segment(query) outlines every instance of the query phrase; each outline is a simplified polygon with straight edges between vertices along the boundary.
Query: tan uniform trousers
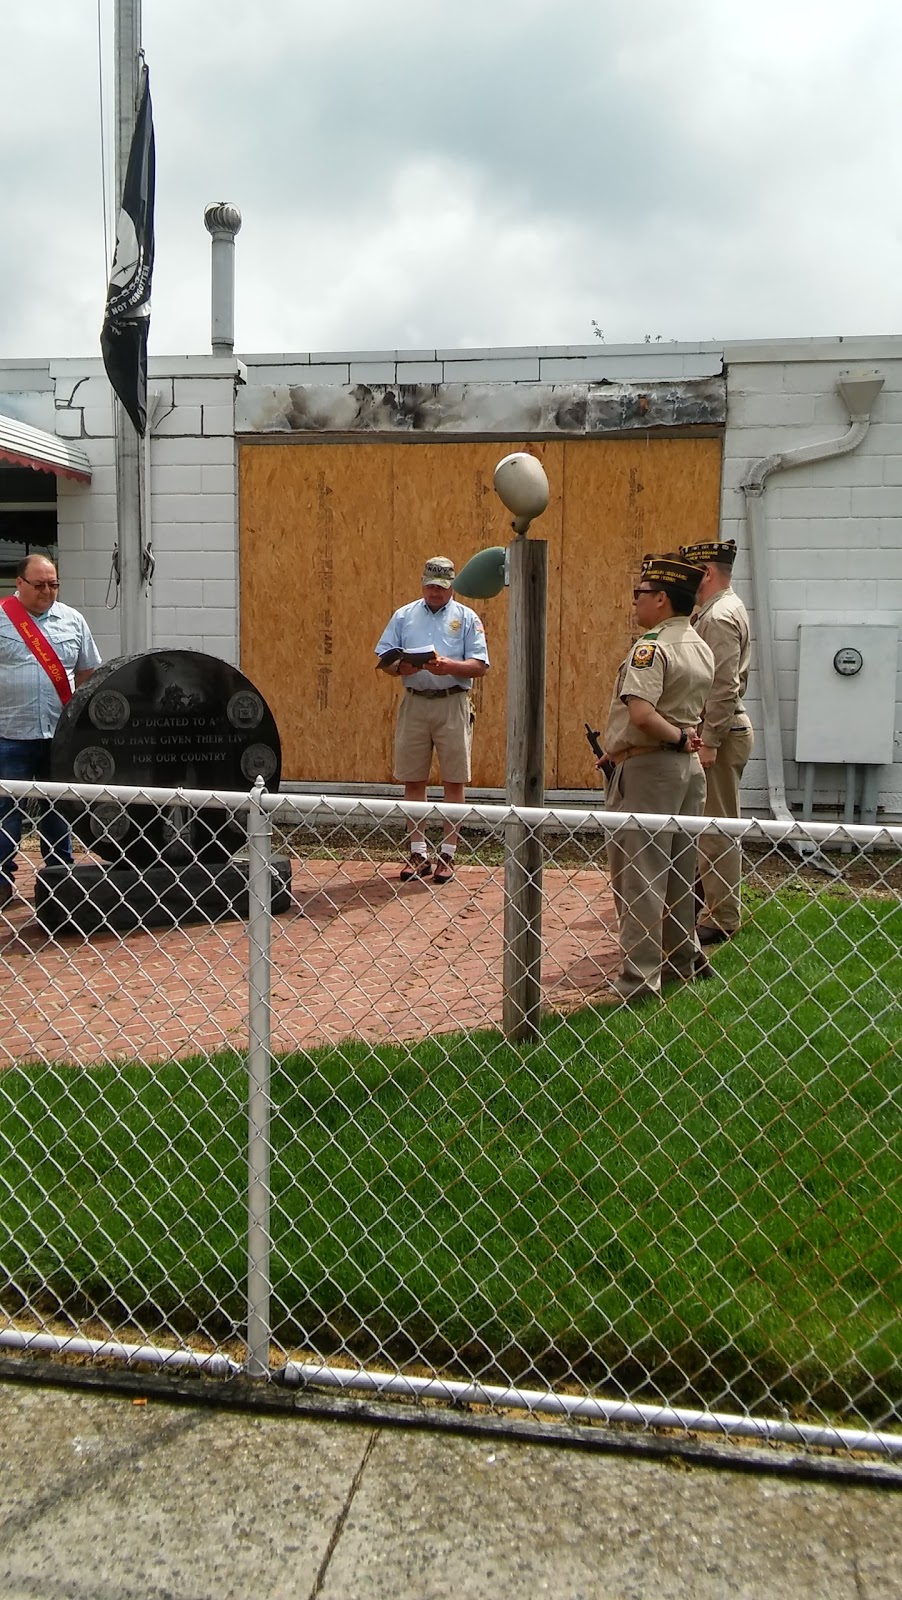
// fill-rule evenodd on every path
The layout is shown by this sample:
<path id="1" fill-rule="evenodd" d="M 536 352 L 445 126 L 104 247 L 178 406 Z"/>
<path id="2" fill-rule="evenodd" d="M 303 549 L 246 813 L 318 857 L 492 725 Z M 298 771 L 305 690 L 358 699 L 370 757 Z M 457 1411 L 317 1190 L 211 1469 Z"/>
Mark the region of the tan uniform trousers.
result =
<path id="1" fill-rule="evenodd" d="M 624 999 L 660 993 L 664 965 L 670 975 L 688 979 L 693 975 L 696 953 L 694 884 L 696 867 L 696 840 L 676 832 L 655 834 L 640 829 L 626 831 L 607 845 L 621 948 L 621 972 L 614 986 Z M 656 813 L 664 816 L 703 815 L 705 792 L 704 774 L 697 756 L 684 752 L 654 751 L 622 761 L 606 786 L 606 808 L 611 811 Z"/>
<path id="2" fill-rule="evenodd" d="M 735 934 L 741 923 L 741 905 L 740 896 L 742 852 L 740 844 L 713 831 L 699 838 L 698 866 L 705 905 L 698 918 L 699 926 L 713 927 L 727 934 Z M 740 786 L 742 774 L 751 754 L 754 741 L 751 728 L 739 728 L 729 732 L 718 749 L 717 761 L 705 771 L 707 789 L 704 814 L 709 817 L 736 818 L 740 816 Z"/>

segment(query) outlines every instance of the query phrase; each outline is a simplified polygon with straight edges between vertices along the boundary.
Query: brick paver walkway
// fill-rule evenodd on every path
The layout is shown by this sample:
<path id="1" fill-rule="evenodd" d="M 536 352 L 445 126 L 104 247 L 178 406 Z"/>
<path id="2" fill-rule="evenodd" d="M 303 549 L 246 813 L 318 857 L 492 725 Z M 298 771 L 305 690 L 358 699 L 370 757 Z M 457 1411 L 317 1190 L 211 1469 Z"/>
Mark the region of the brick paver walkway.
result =
<path id="1" fill-rule="evenodd" d="M 400 884 L 396 864 L 306 860 L 293 863 L 293 910 L 273 921 L 273 1043 L 276 1052 L 346 1039 L 411 1039 L 430 1033 L 501 1025 L 503 869 L 464 865 L 452 883 L 436 890 L 427 883 Z M 161 1061 L 247 1045 L 247 928 L 241 921 L 52 942 L 26 908 L 0 915 L 0 1062 Z M 545 870 L 543 994 L 548 1008 L 566 1010 L 604 992 L 616 966 L 616 930 L 607 876 L 597 870 Z M 26 860 L 18 876 L 19 893 L 30 895 L 32 867 Z"/>

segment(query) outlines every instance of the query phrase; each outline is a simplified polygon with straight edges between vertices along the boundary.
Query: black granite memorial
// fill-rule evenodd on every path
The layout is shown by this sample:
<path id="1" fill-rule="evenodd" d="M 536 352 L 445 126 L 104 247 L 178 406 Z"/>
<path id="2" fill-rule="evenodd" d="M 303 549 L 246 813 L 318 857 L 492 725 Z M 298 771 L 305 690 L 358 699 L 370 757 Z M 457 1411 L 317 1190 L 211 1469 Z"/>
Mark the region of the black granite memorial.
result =
<path id="1" fill-rule="evenodd" d="M 239 670 L 218 659 L 196 651 L 160 649 L 112 661 L 100 667 L 64 707 L 52 744 L 53 781 L 128 787 L 248 792 L 261 777 L 269 793 L 279 790 L 282 751 L 274 717 L 259 691 Z M 108 928 L 119 931 L 191 921 L 211 921 L 248 915 L 248 862 L 240 857 L 246 846 L 246 814 L 236 819 L 219 807 L 169 807 L 104 799 L 96 802 L 64 801 L 60 805 L 76 838 L 102 863 L 77 861 L 74 869 L 44 868 L 36 875 L 35 906 L 37 919 L 48 931 L 89 934 Z M 290 902 L 290 861 L 277 857 L 273 861 L 273 911 L 286 910 Z"/>

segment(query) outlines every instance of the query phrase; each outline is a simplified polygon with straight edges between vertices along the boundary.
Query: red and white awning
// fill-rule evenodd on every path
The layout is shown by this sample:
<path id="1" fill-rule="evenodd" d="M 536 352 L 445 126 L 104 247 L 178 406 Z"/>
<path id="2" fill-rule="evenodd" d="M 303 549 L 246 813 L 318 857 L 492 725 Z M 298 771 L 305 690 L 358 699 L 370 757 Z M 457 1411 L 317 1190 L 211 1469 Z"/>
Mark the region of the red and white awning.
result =
<path id="1" fill-rule="evenodd" d="M 5 415 L 0 415 L 0 462 L 25 467 L 84 483 L 90 483 L 92 475 L 91 463 L 83 450 L 71 441 L 29 426 Z"/>

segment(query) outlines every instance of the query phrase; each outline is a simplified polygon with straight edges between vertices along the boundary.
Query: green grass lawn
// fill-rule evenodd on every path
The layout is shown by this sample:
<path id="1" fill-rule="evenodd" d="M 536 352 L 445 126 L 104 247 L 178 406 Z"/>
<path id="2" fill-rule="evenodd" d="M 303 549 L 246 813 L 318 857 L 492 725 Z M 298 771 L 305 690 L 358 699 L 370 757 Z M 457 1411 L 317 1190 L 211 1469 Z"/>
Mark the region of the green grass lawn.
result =
<path id="1" fill-rule="evenodd" d="M 787 892 L 753 901 L 743 934 L 715 955 L 721 981 L 671 991 L 661 1008 L 598 1007 L 547 1019 L 538 1045 L 514 1050 L 495 1033 L 435 1037 L 407 1047 L 359 1044 L 281 1058 L 273 1068 L 274 1327 L 285 1347 L 434 1364 L 451 1373 L 543 1385 L 550 1380 L 725 1407 L 771 1403 L 886 1422 L 902 1402 L 902 907 L 897 903 Z M 229 1335 L 243 1323 L 245 1068 L 238 1055 L 149 1067 L 9 1069 L 0 1078 L 0 1255 L 8 1310 L 30 1304 L 76 1317 L 95 1309 L 111 1323 Z"/>

